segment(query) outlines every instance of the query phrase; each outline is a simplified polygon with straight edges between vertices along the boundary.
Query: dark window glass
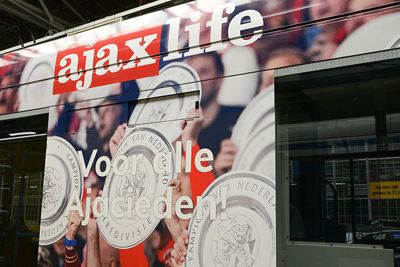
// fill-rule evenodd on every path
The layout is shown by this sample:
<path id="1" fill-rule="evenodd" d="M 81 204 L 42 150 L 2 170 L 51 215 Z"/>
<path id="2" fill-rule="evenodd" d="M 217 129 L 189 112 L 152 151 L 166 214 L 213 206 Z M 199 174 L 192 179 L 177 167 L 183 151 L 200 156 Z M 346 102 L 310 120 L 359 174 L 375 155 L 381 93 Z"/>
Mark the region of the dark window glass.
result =
<path id="1" fill-rule="evenodd" d="M 19 266 L 36 266 L 37 264 L 40 219 L 44 172 L 46 145 L 47 114 L 20 119 L 10 120 L 0 122 L 1 126 L 7 128 L 0 128 L 0 231 L 0 266 L 4 267 Z"/>
<path id="2" fill-rule="evenodd" d="M 289 176 L 290 208 L 290 240 L 297 241 L 380 244 L 398 251 L 400 244 L 400 59 L 280 77 L 276 78 L 277 146 L 277 164 L 281 178 Z"/>

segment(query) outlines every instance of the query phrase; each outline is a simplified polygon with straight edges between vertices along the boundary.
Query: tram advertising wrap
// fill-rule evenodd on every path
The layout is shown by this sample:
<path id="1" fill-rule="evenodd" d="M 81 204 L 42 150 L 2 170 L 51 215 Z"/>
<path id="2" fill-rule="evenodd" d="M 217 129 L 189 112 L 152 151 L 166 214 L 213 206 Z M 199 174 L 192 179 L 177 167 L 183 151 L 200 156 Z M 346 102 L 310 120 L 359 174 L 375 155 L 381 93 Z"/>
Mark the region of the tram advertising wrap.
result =
<path id="1" fill-rule="evenodd" d="M 98 28 L 61 39 L 2 55 L 0 63 L 0 114 L 49 107 L 48 137 L 41 212 L 38 266 L 93 266 L 238 266 L 276 266 L 276 240 L 274 68 L 358 54 L 398 48 L 400 12 L 391 1 L 342 0 L 338 1 L 280 1 L 272 0 L 254 1 L 200 0 Z M 361 10 L 377 7 L 368 13 Z M 339 17 L 351 11 L 351 16 Z"/>

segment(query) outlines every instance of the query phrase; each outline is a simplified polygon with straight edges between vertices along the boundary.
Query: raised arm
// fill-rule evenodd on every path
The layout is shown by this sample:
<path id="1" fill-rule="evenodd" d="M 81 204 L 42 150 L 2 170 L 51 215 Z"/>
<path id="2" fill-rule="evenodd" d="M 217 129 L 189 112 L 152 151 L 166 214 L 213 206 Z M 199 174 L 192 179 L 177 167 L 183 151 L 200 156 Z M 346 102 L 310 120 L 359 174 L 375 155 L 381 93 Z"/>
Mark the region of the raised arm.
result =
<path id="1" fill-rule="evenodd" d="M 77 249 L 76 250 L 77 242 L 76 237 L 78 232 L 81 225 L 82 219 L 77 211 L 72 211 L 69 215 L 68 219 L 67 228 L 67 232 L 65 236 L 65 266 L 68 267 L 80 267 L 81 265 Z"/>

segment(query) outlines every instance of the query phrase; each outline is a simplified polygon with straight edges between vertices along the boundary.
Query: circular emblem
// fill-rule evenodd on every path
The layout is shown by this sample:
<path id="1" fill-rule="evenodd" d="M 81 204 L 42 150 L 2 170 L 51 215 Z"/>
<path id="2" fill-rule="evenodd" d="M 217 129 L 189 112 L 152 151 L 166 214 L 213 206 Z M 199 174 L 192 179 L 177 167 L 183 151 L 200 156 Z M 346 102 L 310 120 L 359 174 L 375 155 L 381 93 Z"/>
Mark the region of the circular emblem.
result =
<path id="1" fill-rule="evenodd" d="M 82 198 L 83 188 L 83 182 L 81 170 L 75 149 L 65 140 L 59 137 L 53 136 L 47 138 L 47 146 L 43 185 L 42 209 L 41 218 L 39 245 L 45 245 L 52 244 L 60 239 L 66 232 L 67 218 L 64 214 L 74 189 L 78 193 L 80 198 Z"/>
<path id="2" fill-rule="evenodd" d="M 116 165 L 120 169 L 127 168 L 122 165 L 128 163 L 127 171 L 123 174 L 119 175 L 112 168 L 108 175 L 104 186 L 103 197 L 107 199 L 108 203 L 108 215 L 97 219 L 99 228 L 104 239 L 111 245 L 120 249 L 125 249 L 133 247 L 142 242 L 155 228 L 160 220 L 153 215 L 152 208 L 148 208 L 149 214 L 146 219 L 136 214 L 135 207 L 139 198 L 147 198 L 151 207 L 155 198 L 159 196 L 163 196 L 169 182 L 173 177 L 175 170 L 174 155 L 172 147 L 168 140 L 156 130 L 149 128 L 135 128 L 123 138 L 117 149 L 112 161 L 112 166 Z M 166 167 L 166 157 L 160 157 L 160 161 L 154 160 L 158 153 L 165 153 L 171 152 L 171 172 L 156 172 L 154 166 L 156 163 L 160 170 Z M 124 162 L 117 159 L 124 155 L 128 160 Z"/>
<path id="3" fill-rule="evenodd" d="M 22 84 L 19 88 L 18 95 L 20 103 L 19 110 L 26 110 L 46 106 L 52 106 L 56 105 L 59 99 L 60 95 L 53 95 L 53 79 L 48 79 L 54 76 L 55 55 L 52 54 L 47 56 L 33 57 L 27 63 L 21 75 L 19 83 Z"/>
<path id="4" fill-rule="evenodd" d="M 273 123 L 266 125 L 250 136 L 247 141 L 239 150 L 236 156 L 232 169 L 234 171 L 241 170 L 250 171 L 254 171 L 262 174 L 274 180 L 275 178 L 275 126 Z"/>
<path id="5" fill-rule="evenodd" d="M 239 149 L 246 143 L 251 133 L 255 132 L 259 129 L 269 124 L 273 125 L 275 120 L 274 97 L 274 86 L 272 85 L 256 96 L 247 106 L 241 114 L 236 123 L 234 127 L 232 132 L 231 139 L 234 143 Z"/>
<path id="6" fill-rule="evenodd" d="M 382 16 L 378 18 L 374 19 L 358 28 L 345 39 L 336 50 L 333 57 L 335 58 L 348 56 L 366 53 L 375 52 L 387 49 L 395 48 L 399 47 L 399 37 L 400 31 L 398 27 L 400 16 L 400 12 L 397 12 Z"/>
<path id="7" fill-rule="evenodd" d="M 391 49 L 400 48 L 400 34 L 399 34 L 394 38 L 393 39 L 389 44 L 388 47 Z"/>
<path id="8" fill-rule="evenodd" d="M 200 80 L 195 70 L 186 64 L 174 62 L 161 69 L 159 75 L 153 80 L 149 86 L 150 90 L 142 92 L 140 98 L 145 100 L 138 102 L 129 120 L 129 125 L 139 125 L 152 123 L 152 126 L 159 131 L 171 142 L 172 142 L 181 135 L 180 120 L 186 118 L 189 110 L 195 107 L 195 102 L 201 100 L 201 85 Z"/>
<path id="9" fill-rule="evenodd" d="M 275 220 L 275 186 L 272 180 L 255 173 L 254 172 L 229 172 L 220 177 L 211 184 L 201 197 L 210 196 L 216 198 L 216 220 L 211 220 L 209 214 L 210 205 L 203 205 L 203 219 L 198 219 L 197 214 L 198 206 L 195 210 L 189 226 L 189 241 L 185 263 L 187 267 L 197 266 L 218 267 L 226 267 L 275 266 L 276 241 Z M 222 209 L 220 193 L 222 187 L 227 187 L 226 209 Z M 221 213 L 226 213 L 223 219 Z"/>

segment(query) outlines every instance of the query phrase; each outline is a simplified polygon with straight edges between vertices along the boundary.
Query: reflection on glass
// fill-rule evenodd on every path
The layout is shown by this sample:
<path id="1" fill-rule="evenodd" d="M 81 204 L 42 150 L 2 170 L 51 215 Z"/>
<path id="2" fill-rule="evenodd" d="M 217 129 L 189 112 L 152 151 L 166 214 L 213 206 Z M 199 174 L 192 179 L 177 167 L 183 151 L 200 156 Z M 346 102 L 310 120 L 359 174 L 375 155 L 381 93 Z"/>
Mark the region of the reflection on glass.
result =
<path id="1" fill-rule="evenodd" d="M 280 172 L 283 177 L 289 177 L 290 207 L 290 240 L 323 242 L 377 244 L 394 249 L 394 255 L 400 255 L 400 107 L 400 63 L 397 59 L 389 61 L 283 77 L 278 77 L 276 81 L 276 108 L 277 112 L 278 166 L 283 166 Z"/>

